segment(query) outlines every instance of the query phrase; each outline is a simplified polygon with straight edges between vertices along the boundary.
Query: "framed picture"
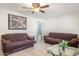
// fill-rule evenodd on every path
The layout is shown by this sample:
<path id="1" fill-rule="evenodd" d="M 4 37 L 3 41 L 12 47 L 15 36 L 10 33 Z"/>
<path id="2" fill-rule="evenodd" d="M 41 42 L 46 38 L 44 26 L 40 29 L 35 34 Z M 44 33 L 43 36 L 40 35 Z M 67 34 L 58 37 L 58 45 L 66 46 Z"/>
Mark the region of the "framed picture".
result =
<path id="1" fill-rule="evenodd" d="M 8 14 L 8 29 L 11 30 L 26 30 L 27 24 L 27 17 L 18 16 L 16 15 Z"/>

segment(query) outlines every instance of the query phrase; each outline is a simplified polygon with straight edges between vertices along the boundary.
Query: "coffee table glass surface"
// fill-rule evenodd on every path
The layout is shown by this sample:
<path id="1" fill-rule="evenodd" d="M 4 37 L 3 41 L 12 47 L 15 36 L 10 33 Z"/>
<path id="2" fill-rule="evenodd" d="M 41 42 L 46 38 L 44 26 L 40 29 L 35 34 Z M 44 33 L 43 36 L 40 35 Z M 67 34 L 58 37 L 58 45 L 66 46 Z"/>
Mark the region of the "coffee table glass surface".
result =
<path id="1" fill-rule="evenodd" d="M 60 52 L 59 48 L 59 44 L 54 44 L 56 45 L 52 45 L 52 46 L 47 48 L 47 51 L 49 55 L 53 55 L 60 56 L 59 54 Z M 78 48 L 72 47 L 67 47 L 69 48 L 65 48 L 65 54 L 62 56 L 73 56 L 73 54 L 74 54 L 77 49 L 78 51 Z"/>

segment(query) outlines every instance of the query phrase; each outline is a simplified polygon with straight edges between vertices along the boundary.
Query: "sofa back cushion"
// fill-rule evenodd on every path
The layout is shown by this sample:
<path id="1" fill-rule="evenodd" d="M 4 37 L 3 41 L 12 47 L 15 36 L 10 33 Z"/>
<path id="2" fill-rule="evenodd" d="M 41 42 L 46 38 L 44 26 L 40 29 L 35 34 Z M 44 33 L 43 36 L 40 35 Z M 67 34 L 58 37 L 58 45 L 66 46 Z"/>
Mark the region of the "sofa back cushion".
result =
<path id="1" fill-rule="evenodd" d="M 25 33 L 16 33 L 14 34 L 8 34 L 2 35 L 2 38 L 8 40 L 13 41 L 11 42 L 15 41 L 19 41 L 24 40 L 28 38 L 28 35 Z"/>
<path id="2" fill-rule="evenodd" d="M 51 32 L 50 34 L 49 32 L 49 36 L 53 38 L 59 39 L 63 39 L 70 40 L 74 38 L 77 38 L 77 34 L 65 33 L 55 33 Z"/>

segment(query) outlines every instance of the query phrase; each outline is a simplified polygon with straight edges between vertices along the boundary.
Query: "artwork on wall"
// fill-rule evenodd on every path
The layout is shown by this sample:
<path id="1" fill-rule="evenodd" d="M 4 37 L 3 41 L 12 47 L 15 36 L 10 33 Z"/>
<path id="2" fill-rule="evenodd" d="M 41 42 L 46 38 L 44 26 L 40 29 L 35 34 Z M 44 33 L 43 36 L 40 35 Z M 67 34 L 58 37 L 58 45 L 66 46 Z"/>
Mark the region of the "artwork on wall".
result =
<path id="1" fill-rule="evenodd" d="M 8 14 L 8 29 L 11 30 L 26 30 L 27 24 L 27 17 L 18 16 L 16 15 Z"/>

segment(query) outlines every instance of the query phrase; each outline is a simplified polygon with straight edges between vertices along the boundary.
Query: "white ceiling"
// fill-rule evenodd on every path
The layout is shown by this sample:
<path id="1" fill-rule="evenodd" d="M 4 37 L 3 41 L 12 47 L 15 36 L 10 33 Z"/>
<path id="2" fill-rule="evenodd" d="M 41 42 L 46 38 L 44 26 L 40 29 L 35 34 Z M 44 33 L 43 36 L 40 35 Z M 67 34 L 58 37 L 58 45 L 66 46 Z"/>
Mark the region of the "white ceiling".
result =
<path id="1" fill-rule="evenodd" d="M 53 17 L 62 15 L 76 12 L 79 12 L 79 3 L 48 3 L 50 7 L 43 10 L 47 11 L 45 12 L 47 13 L 43 13 L 45 14 L 39 12 L 37 13 L 32 14 L 31 11 L 32 13 L 32 11 L 28 9 L 24 9 L 21 7 L 26 6 L 27 6 L 27 2 L 26 4 L 21 3 L 23 4 L 19 3 L 0 3 L 0 7 L 3 8 L 13 11 L 21 13 L 27 15 L 34 16 L 32 17 L 42 18 L 47 17 L 52 18 Z"/>

